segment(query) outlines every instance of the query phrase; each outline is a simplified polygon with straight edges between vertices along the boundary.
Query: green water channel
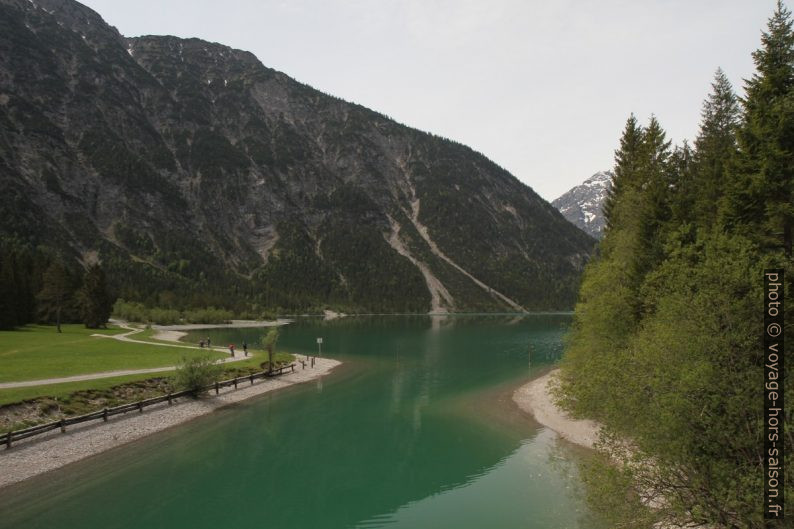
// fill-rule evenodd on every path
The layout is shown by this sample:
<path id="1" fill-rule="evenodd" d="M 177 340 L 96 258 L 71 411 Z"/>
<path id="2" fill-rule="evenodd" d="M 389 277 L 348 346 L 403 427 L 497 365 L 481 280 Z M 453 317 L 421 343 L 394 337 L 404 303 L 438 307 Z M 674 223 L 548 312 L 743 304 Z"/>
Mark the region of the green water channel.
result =
<path id="1" fill-rule="evenodd" d="M 575 462 L 586 454 L 566 444 L 519 412 L 510 399 L 514 387 L 550 368 L 562 352 L 562 337 L 571 318 L 565 314 L 524 316 L 374 317 L 335 320 L 301 319 L 283 329 L 278 348 L 301 354 L 317 352 L 316 337 L 323 337 L 323 354 L 345 363 L 329 376 L 228 407 L 189 423 L 7 489 L 0 492 L 0 528 L 170 528 L 412 528 L 596 528 L 580 496 Z M 203 330 L 216 344 L 258 342 L 264 331 L 257 329 Z"/>

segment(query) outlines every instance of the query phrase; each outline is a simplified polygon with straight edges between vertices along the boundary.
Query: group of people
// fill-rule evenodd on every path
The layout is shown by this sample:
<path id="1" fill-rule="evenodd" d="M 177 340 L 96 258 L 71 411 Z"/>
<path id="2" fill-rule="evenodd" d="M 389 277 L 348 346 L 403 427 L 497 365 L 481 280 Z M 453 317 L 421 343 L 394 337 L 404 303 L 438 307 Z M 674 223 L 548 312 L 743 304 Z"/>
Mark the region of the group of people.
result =
<path id="1" fill-rule="evenodd" d="M 210 337 L 206 337 L 208 338 L 199 341 L 199 347 L 202 348 L 206 347 L 211 349 L 211 341 Z M 243 349 L 244 353 L 244 356 L 248 357 L 248 343 L 244 340 L 242 344 Z M 235 348 L 235 344 L 230 344 L 228 347 L 231 356 L 234 357 Z"/>

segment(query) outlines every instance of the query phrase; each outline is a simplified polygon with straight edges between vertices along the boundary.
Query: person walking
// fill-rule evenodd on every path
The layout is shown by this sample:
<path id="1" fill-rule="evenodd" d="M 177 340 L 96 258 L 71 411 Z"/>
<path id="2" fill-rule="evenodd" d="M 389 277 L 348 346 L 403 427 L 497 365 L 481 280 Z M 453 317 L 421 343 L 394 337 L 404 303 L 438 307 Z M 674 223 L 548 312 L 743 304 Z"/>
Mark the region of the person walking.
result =
<path id="1" fill-rule="evenodd" d="M 235 357 L 234 356 L 235 347 L 234 344 L 230 344 L 229 347 L 229 349 L 231 357 Z"/>
<path id="2" fill-rule="evenodd" d="M 244 339 L 242 346 L 243 346 L 244 356 L 248 357 L 248 346 L 246 341 Z"/>
<path id="3" fill-rule="evenodd" d="M 206 340 L 207 348 L 211 348 L 211 342 L 209 337 L 207 337 Z"/>

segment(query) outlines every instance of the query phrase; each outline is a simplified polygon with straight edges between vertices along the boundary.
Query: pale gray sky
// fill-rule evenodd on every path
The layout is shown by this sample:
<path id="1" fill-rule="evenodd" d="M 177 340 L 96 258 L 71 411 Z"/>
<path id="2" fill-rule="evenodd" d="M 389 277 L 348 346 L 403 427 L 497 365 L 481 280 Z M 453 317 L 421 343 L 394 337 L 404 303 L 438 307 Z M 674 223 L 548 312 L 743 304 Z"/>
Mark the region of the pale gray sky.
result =
<path id="1" fill-rule="evenodd" d="M 644 122 L 654 113 L 676 143 L 696 135 L 701 103 L 708 92 L 714 71 L 721 65 L 739 92 L 753 70 L 751 52 L 760 46 L 760 35 L 775 7 L 773 0 L 294 0 L 134 0 L 82 0 L 125 35 L 162 34 L 202 38 L 253 52 L 264 63 L 322 91 L 368 106 L 402 123 L 465 143 L 501 165 L 550 201 L 597 171 L 610 168 L 624 122 L 632 111 Z"/>

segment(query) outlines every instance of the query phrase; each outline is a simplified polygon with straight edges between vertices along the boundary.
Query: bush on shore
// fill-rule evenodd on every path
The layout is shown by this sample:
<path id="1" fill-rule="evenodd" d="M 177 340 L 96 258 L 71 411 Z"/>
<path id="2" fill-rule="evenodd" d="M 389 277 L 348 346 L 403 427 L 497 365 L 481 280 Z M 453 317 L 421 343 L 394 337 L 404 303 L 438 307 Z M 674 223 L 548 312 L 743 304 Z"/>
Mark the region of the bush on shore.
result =
<path id="1" fill-rule="evenodd" d="M 196 397 L 204 392 L 206 387 L 220 380 L 222 369 L 222 365 L 209 355 L 199 357 L 185 358 L 184 357 L 177 368 L 174 378 L 175 386 L 181 390 L 190 390 Z"/>
<path id="2" fill-rule="evenodd" d="M 186 310 L 182 313 L 178 310 L 157 307 L 149 308 L 138 302 L 129 302 L 119 298 L 113 306 L 113 316 L 126 321 L 144 323 L 152 323 L 162 325 L 170 325 L 182 323 L 200 323 L 205 324 L 228 323 L 235 316 L 229 310 L 210 307 Z"/>

